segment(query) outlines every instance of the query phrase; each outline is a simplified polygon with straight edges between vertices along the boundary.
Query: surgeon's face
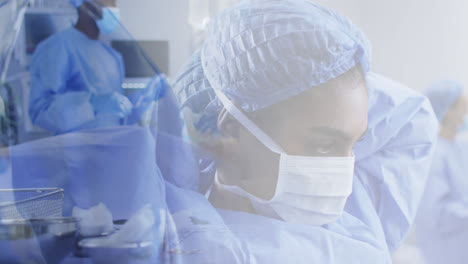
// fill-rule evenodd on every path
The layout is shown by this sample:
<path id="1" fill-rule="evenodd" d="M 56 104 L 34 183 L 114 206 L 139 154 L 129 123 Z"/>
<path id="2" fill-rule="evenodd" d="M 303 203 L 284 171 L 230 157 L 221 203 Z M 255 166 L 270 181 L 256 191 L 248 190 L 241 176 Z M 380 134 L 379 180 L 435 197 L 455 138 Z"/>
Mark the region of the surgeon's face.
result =
<path id="1" fill-rule="evenodd" d="M 253 119 L 262 128 L 290 155 L 313 156 L 351 156 L 353 146 L 364 134 L 367 130 L 368 104 L 368 97 L 364 79 L 360 70 L 354 70 L 337 79 L 333 80 L 326 84 L 309 90 L 291 99 L 255 113 Z"/>
<path id="2" fill-rule="evenodd" d="M 463 95 L 458 98 L 447 112 L 445 119 L 443 121 L 443 125 L 456 129 L 463 124 L 465 115 L 466 115 L 468 106 L 468 101 L 465 95 Z"/>
<path id="3" fill-rule="evenodd" d="M 338 78 L 318 87 L 313 88 L 294 97 L 249 115 L 253 121 L 290 155 L 313 156 L 350 156 L 354 145 L 367 132 L 368 112 L 368 96 L 363 75 L 360 70 L 354 69 Z M 232 147 L 238 152 L 224 158 L 225 162 L 235 162 L 242 170 L 238 174 L 247 176 L 239 182 L 231 182 L 262 198 L 271 198 L 275 191 L 279 161 L 279 155 L 272 152 L 254 137 L 249 131 L 239 124 L 238 131 L 234 133 L 237 139 L 237 145 Z M 227 126 L 226 130 L 236 130 Z"/>

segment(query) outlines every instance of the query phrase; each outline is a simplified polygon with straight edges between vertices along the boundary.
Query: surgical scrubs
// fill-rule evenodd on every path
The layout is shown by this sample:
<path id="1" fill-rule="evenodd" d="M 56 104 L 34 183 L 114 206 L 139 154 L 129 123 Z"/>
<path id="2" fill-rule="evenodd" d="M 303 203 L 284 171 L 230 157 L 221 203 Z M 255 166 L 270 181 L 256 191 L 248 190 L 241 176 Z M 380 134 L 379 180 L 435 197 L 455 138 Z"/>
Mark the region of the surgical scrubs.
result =
<path id="1" fill-rule="evenodd" d="M 468 187 L 468 164 L 467 160 L 468 156 L 468 142 L 456 140 L 452 142 L 440 137 L 432 165 L 424 196 L 419 209 L 415 224 L 415 230 L 421 250 L 428 264 L 434 264 L 449 263 L 453 264 L 462 263 L 466 263 L 468 256 L 468 252 L 466 249 L 466 243 L 468 240 L 468 197 L 467 193 Z"/>
<path id="2" fill-rule="evenodd" d="M 31 87 L 29 107 L 29 113 L 32 123 L 58 134 L 86 128 L 95 128 L 120 125 L 121 119 L 109 113 L 96 114 L 90 101 L 92 95 L 101 95 L 116 92 L 123 93 L 121 86 L 124 76 L 124 64 L 121 55 L 103 42 L 89 38 L 80 31 L 72 27 L 56 34 L 47 39 L 40 44 L 35 52 L 30 66 L 31 78 Z"/>

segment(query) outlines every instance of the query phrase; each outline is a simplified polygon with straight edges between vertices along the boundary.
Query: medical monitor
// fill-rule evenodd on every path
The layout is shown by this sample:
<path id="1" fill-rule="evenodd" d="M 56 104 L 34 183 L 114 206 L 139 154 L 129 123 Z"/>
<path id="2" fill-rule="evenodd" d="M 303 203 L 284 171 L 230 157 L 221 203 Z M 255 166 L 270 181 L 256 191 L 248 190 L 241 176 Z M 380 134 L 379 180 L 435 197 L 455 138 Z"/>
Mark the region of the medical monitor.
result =
<path id="1" fill-rule="evenodd" d="M 36 11 L 30 11 L 25 14 L 24 23 L 25 29 L 26 55 L 32 55 L 40 42 L 58 32 L 66 29 L 72 26 L 76 20 L 77 16 L 75 11 L 61 11 L 41 10 Z"/>
<path id="2" fill-rule="evenodd" d="M 138 78 L 151 78 L 156 74 L 155 70 L 155 66 L 162 72 L 167 75 L 169 75 L 169 45 L 168 41 L 142 40 L 113 40 L 111 43 L 112 47 L 122 55 L 125 66 L 125 76 L 127 79 Z"/>

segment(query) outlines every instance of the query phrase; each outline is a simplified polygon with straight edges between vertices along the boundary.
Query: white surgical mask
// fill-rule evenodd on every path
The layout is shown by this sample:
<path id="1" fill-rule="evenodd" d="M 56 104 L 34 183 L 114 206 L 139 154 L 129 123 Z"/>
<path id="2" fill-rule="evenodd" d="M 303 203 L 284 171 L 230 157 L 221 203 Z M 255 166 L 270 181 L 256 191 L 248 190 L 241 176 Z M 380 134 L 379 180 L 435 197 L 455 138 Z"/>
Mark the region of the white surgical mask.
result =
<path id="1" fill-rule="evenodd" d="M 102 19 L 96 21 L 98 27 L 99 27 L 100 31 L 104 33 L 105 34 L 109 34 L 115 31 L 118 26 L 120 23 L 120 12 L 118 8 L 107 7 L 103 7 L 102 10 Z"/>
<path id="2" fill-rule="evenodd" d="M 261 142 L 273 152 L 280 154 L 279 171 L 275 193 L 272 199 L 267 200 L 256 197 L 238 186 L 227 185 L 221 184 L 216 174 L 215 183 L 221 188 L 238 195 L 249 198 L 257 213 L 271 217 L 279 217 L 285 221 L 313 225 L 323 225 L 333 222 L 338 219 L 344 209 L 346 201 L 352 191 L 354 168 L 354 156 L 348 157 L 327 157 L 293 156 L 286 154 L 281 147 L 277 144 L 242 112 L 220 91 L 215 91 L 218 97 L 228 112 L 235 118 Z"/>

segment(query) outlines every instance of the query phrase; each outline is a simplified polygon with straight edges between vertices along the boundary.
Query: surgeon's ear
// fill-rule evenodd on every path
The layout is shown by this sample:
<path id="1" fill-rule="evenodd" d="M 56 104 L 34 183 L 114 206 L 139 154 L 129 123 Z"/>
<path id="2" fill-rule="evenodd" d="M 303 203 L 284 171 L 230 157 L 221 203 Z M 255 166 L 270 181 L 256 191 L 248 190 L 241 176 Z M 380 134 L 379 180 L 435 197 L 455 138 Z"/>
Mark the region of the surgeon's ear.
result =
<path id="1" fill-rule="evenodd" d="M 224 138 L 238 139 L 239 135 L 240 125 L 240 123 L 236 120 L 232 116 L 224 107 L 218 116 L 217 125 L 220 136 Z"/>

